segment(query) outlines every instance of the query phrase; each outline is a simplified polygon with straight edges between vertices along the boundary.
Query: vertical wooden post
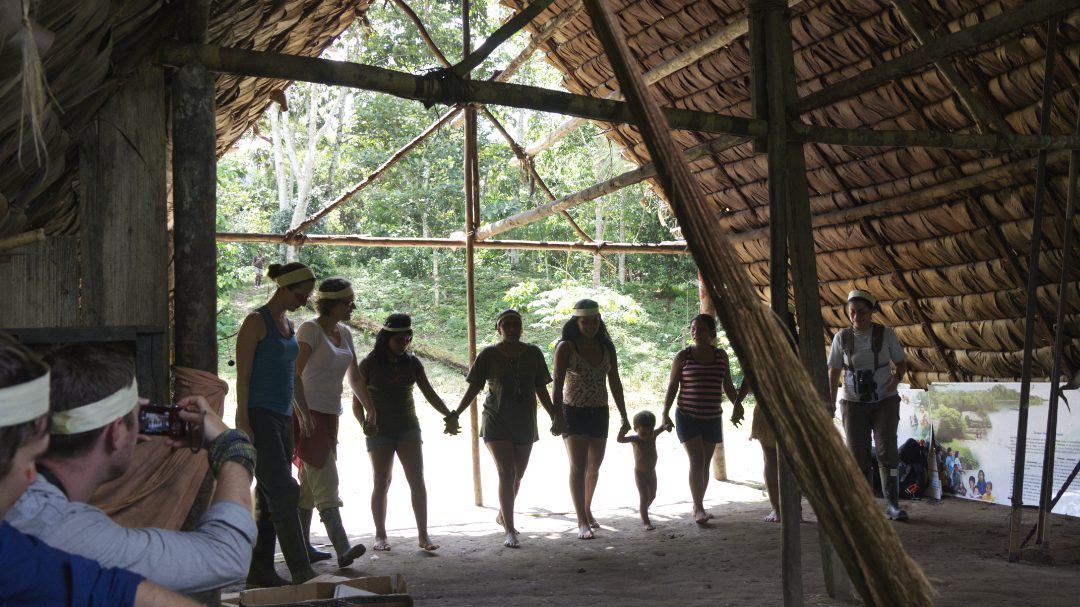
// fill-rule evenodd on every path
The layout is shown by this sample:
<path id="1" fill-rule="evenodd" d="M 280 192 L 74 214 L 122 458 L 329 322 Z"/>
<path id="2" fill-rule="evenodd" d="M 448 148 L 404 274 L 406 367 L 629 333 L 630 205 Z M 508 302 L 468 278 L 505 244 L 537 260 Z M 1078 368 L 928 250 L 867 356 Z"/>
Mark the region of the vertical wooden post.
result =
<path id="1" fill-rule="evenodd" d="M 1046 192 L 1046 151 L 1040 151 L 1038 155 L 1034 201 L 1032 212 L 1032 231 L 1029 258 L 1024 347 L 1014 466 L 1008 557 L 1010 562 L 1020 561 L 1021 551 L 1020 527 L 1022 523 L 1024 474 L 1031 379 L 1033 363 L 1035 316 L 1038 305 L 1037 294 L 1040 273 L 1039 264 Z M 1053 76 L 1057 43 L 1058 18 L 1052 18 L 1048 25 L 1040 124 L 1040 135 L 1047 135 L 1049 130 L 1053 95 Z M 1059 297 L 1064 297 L 1064 293 L 1059 293 Z"/>
<path id="2" fill-rule="evenodd" d="M 216 306 L 217 302 L 216 275 L 216 167 L 215 90 L 213 78 L 203 65 L 188 64 L 176 71 L 172 88 L 172 101 L 174 236 L 174 276 L 175 364 L 217 374 Z"/>
<path id="3" fill-rule="evenodd" d="M 464 165 L 466 255 L 466 285 L 469 361 L 471 366 L 476 356 L 476 340 L 474 264 L 475 232 L 478 221 L 477 213 L 476 146 L 476 108 L 470 105 L 465 110 L 464 149 Z M 479 424 L 477 407 L 475 398 L 470 406 L 471 447 L 475 505 L 483 506 L 483 501 L 479 455 Z M 463 57 L 467 58 L 471 51 L 470 30 L 470 0 L 462 0 L 462 15 Z"/>
<path id="4" fill-rule="evenodd" d="M 1056 433 L 1061 389 L 1060 385 L 1064 340 L 1065 292 L 1071 277 L 1074 254 L 1072 242 L 1077 193 L 1077 178 L 1080 171 L 1080 153 L 1073 151 L 1070 155 L 1065 220 L 1063 225 L 1062 262 L 1059 284 L 1055 324 L 1053 355 L 1050 377 L 1050 392 L 1038 517 L 1036 542 L 1043 549 L 1049 549 L 1049 518 L 1052 508 L 1053 481 L 1055 472 Z M 1080 133 L 1080 112 L 1078 112 L 1076 130 Z"/>
<path id="5" fill-rule="evenodd" d="M 712 457 L 711 464 L 711 472 L 715 480 L 722 481 L 727 481 L 726 462 L 726 455 L 723 441 L 716 444 Z M 707 314 L 716 317 L 716 308 L 709 295 L 708 290 L 699 271 L 698 279 L 699 313 Z"/>

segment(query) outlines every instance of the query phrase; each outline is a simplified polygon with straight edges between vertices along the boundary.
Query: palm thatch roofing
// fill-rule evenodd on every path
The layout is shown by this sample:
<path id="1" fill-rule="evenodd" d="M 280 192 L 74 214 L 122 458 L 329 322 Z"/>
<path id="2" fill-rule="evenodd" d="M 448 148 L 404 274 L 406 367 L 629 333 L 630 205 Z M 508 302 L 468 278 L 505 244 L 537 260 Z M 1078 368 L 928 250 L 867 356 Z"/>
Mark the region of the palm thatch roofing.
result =
<path id="1" fill-rule="evenodd" d="M 822 225 L 815 228 L 823 316 L 829 334 L 846 324 L 841 306 L 848 289 L 865 288 L 882 298 L 882 320 L 895 328 L 909 355 L 916 384 L 954 379 L 1005 380 L 1020 376 L 1023 342 L 1027 264 L 1035 174 L 1031 152 L 990 152 L 916 148 L 865 148 L 810 144 L 805 147 L 812 212 Z M 155 1 L 64 0 L 31 3 L 37 43 L 53 100 L 41 118 L 48 163 L 37 164 L 28 129 L 19 130 L 21 20 L 0 19 L 0 238 L 38 227 L 53 235 L 77 231 L 78 138 L 84 126 L 131 70 L 153 52 L 157 40 L 173 36 L 181 3 L 166 5 Z M 1034 26 L 961 55 L 954 64 L 958 79 L 933 66 L 806 114 L 803 121 L 826 126 L 975 133 L 998 128 L 1024 134 L 1037 133 L 1046 41 L 1046 28 Z M 921 46 L 894 5 L 908 0 L 805 0 L 792 6 L 796 75 L 801 96 L 818 90 Z M 207 44 L 315 56 L 370 6 L 369 0 L 222 1 L 212 3 Z M 691 167 L 717 210 L 717 227 L 732 231 L 743 262 L 763 298 L 768 296 L 768 206 L 766 157 L 743 144 L 695 161 Z M 745 18 L 746 2 L 731 0 L 612 0 L 643 73 L 681 54 L 696 43 Z M 1053 313 L 1060 297 L 1066 302 L 1066 370 L 1080 369 L 1080 283 L 1073 278 L 1059 294 L 1068 154 L 1049 155 L 1049 199 L 1040 267 L 1034 375 L 1050 374 Z M 743 36 L 657 82 L 652 88 L 663 105 L 751 117 L 749 41 Z M 528 27 L 533 34 L 564 11 L 576 11 L 542 47 L 571 92 L 603 97 L 617 88 L 611 68 L 577 0 L 557 0 Z M 287 83 L 256 78 L 217 75 L 218 154 L 222 153 L 261 115 L 271 94 Z M 1080 82 L 1080 10 L 1063 18 L 1052 114 L 1052 134 L 1073 133 Z M 1022 0 L 912 0 L 936 35 L 959 31 L 1024 4 Z M 604 125 L 634 163 L 649 163 L 649 156 L 635 127 Z M 885 201 L 895 202 L 894 210 L 854 220 L 831 220 L 829 213 Z M 710 138 L 703 133 L 677 131 L 675 140 L 687 149 Z M 987 111 L 976 121 L 960 97 L 975 97 Z M 21 0 L 0 0 L 0 17 L 19 9 Z M 526 0 L 501 0 L 504 5 L 520 11 Z"/>
<path id="2" fill-rule="evenodd" d="M 812 214 L 817 215 L 905 197 L 914 202 L 906 209 L 814 228 L 823 319 L 830 334 L 847 324 L 842 307 L 849 289 L 867 289 L 882 300 L 881 321 L 894 327 L 909 356 L 915 382 L 962 380 L 1008 380 L 1021 375 L 1028 254 L 1035 175 L 1033 153 L 998 153 L 920 148 L 867 148 L 809 144 L 805 147 Z M 800 97 L 820 90 L 921 46 L 892 2 L 873 0 L 805 0 L 791 5 L 796 75 Z M 981 133 L 951 83 L 932 66 L 849 99 L 804 114 L 803 121 L 823 126 Z M 693 162 L 692 170 L 718 212 L 718 228 L 729 229 L 754 284 L 766 299 L 769 282 L 767 159 L 747 143 Z M 962 56 L 955 62 L 963 82 L 1012 133 L 1038 134 L 1047 28 L 1025 29 Z M 611 0 L 643 74 L 747 16 L 745 0 Z M 752 118 L 749 42 L 746 35 L 655 83 L 651 88 L 661 105 Z M 1048 377 L 1051 366 L 1052 324 L 1059 295 L 1068 154 L 1050 155 L 1049 205 L 1041 254 L 1034 376 Z M 572 92 L 603 98 L 619 87 L 585 11 L 578 11 L 545 46 L 548 60 L 564 74 L 563 85 Z M 1052 134 L 1073 134 L 1080 81 L 1080 10 L 1063 18 L 1054 84 Z M 967 28 L 1024 4 L 1023 0 L 914 0 L 913 4 L 939 36 Z M 1065 291 L 1066 368 L 1080 368 L 1080 283 L 1073 277 Z M 605 125 L 633 163 L 649 163 L 649 155 L 636 128 L 625 125 Z M 576 0 L 558 0 L 529 25 L 534 33 L 563 11 L 575 10 Z M 710 139 L 703 133 L 677 131 L 672 135 L 686 149 Z M 997 179 L 960 179 L 1016 164 L 1018 168 Z M 523 0 L 502 0 L 503 4 L 520 11 Z"/>

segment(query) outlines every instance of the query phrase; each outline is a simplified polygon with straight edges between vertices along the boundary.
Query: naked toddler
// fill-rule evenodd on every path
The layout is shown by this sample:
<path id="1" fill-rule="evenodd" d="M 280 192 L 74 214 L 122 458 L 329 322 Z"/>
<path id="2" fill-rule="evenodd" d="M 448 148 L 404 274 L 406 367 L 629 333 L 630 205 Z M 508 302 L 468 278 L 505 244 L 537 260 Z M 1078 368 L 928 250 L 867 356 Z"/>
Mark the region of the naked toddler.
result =
<path id="1" fill-rule="evenodd" d="M 636 434 L 631 436 L 627 436 L 627 429 L 623 428 L 616 439 L 620 443 L 630 443 L 633 447 L 635 462 L 635 478 L 640 497 L 639 508 L 641 519 L 646 530 L 652 530 L 656 527 L 651 523 L 647 510 L 655 498 L 657 489 L 657 478 L 656 474 L 657 454 L 656 444 L 657 430 L 655 426 L 656 418 L 651 412 L 641 411 L 633 417 L 633 428 Z"/>

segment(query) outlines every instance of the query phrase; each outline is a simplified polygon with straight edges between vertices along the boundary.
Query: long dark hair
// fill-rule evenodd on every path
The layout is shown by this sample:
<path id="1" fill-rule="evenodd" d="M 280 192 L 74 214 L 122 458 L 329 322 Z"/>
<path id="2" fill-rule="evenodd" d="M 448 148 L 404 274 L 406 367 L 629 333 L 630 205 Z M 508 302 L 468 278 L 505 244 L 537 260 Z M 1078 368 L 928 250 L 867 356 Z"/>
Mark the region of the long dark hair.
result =
<path id="1" fill-rule="evenodd" d="M 401 333 L 406 333 L 411 336 L 413 333 L 411 329 L 411 318 L 408 314 L 402 313 L 394 313 L 387 317 L 387 318 L 382 326 L 394 329 L 409 328 L 409 331 L 390 331 L 386 329 L 381 329 L 376 336 L 375 343 L 371 354 L 379 363 L 386 363 L 389 359 L 389 341 L 393 335 Z M 403 356 L 409 356 L 407 350 Z"/>
<path id="2" fill-rule="evenodd" d="M 563 325 L 560 340 L 560 342 L 564 341 L 573 342 L 582 336 L 578 323 L 579 317 L 573 316 Z M 610 348 L 611 352 L 615 353 L 615 347 L 606 326 L 601 316 L 598 331 L 596 337 L 600 342 Z"/>

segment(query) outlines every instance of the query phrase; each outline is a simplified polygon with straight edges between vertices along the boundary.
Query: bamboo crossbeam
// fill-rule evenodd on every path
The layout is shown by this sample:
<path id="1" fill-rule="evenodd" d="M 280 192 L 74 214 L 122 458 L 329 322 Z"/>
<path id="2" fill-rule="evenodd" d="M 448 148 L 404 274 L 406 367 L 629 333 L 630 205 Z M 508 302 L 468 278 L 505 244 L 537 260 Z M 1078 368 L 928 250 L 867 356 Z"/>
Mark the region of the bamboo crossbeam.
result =
<path id="1" fill-rule="evenodd" d="M 479 48 L 469 53 L 467 57 L 449 69 L 459 77 L 463 77 L 479 65 L 500 45 L 526 26 L 538 15 L 556 0 L 533 0 L 530 4 L 491 34 Z"/>
<path id="2" fill-rule="evenodd" d="M 314 223 L 332 211 L 346 202 L 377 179 L 381 175 L 403 158 L 410 151 L 463 110 L 463 105 L 456 105 L 437 119 L 423 131 L 403 146 L 367 176 L 333 201 L 304 220 L 294 228 L 288 231 L 291 235 L 301 233 Z"/>
<path id="3" fill-rule="evenodd" d="M 220 232 L 216 235 L 218 242 L 287 244 L 292 246 L 313 245 L 383 248 L 430 248 L 463 249 L 466 244 L 464 238 L 432 238 L 380 237 L 360 235 L 303 235 L 291 236 L 283 234 Z M 688 254 L 685 241 L 675 241 L 655 243 L 582 242 L 504 240 L 488 240 L 475 242 L 476 248 L 510 250 L 561 251 L 595 254 L 623 253 L 632 254 L 658 254 L 677 255 Z"/>
<path id="4" fill-rule="evenodd" d="M 647 85 L 651 85 L 711 54 L 729 45 L 748 31 L 748 21 L 741 18 L 721 28 L 716 32 L 687 49 L 682 53 L 671 59 L 658 65 L 644 74 L 643 78 Z M 572 118 L 562 123 L 544 139 L 526 147 L 525 151 L 526 155 L 533 157 L 546 150 L 582 124 L 584 120 L 580 118 Z M 621 93 L 617 90 L 607 95 L 604 99 L 622 99 Z M 788 0 L 789 8 L 799 4 L 803 0 Z"/>
<path id="5" fill-rule="evenodd" d="M 210 71 L 293 81 L 301 81 L 369 90 L 423 102 L 428 105 L 439 104 L 477 103 L 530 109 L 557 113 L 613 123 L 631 123 L 634 119 L 625 103 L 518 84 L 472 80 L 468 81 L 442 78 L 437 73 L 419 76 L 378 67 L 341 61 L 223 47 L 164 42 L 157 57 L 160 63 L 174 67 L 193 62 L 203 63 Z M 672 129 L 745 136 L 763 135 L 767 127 L 763 122 L 740 117 L 671 108 L 665 108 L 664 113 Z"/>
<path id="6" fill-rule="evenodd" d="M 8 237 L 0 238 L 0 252 L 8 251 L 37 242 L 46 241 L 44 229 L 35 229 Z"/>
<path id="7" fill-rule="evenodd" d="M 517 227 L 527 225 L 559 212 L 563 212 L 584 203 L 656 176 L 655 166 L 650 163 L 612 178 L 549 203 L 511 216 L 481 227 L 477 232 L 477 239 L 482 240 Z M 689 149 L 684 154 L 685 162 L 690 162 L 739 144 L 745 142 L 745 138 L 725 136 L 716 139 Z"/>
<path id="8" fill-rule="evenodd" d="M 1037 163 L 1035 158 L 1028 158 L 999 166 L 977 173 L 890 198 L 848 209 L 844 209 L 813 215 L 812 224 L 815 228 L 849 223 L 857 221 L 864 217 L 873 217 L 912 211 L 939 203 L 941 197 L 952 195 L 997 180 L 1033 170 Z M 768 227 L 749 230 L 732 235 L 731 240 L 736 243 L 763 239 L 768 236 Z M 1067 159 L 1068 152 L 1059 151 L 1047 154 L 1047 163 L 1054 164 Z M 725 225 L 725 219 L 721 218 L 720 224 Z M 735 213 L 749 213 L 749 211 L 738 211 Z"/>
<path id="9" fill-rule="evenodd" d="M 934 64 L 947 81 L 982 133 L 988 133 L 991 129 L 1003 134 L 1012 131 L 998 113 L 985 104 L 965 81 L 949 60 L 942 60 Z M 936 39 L 924 16 L 910 0 L 888 0 L 920 44 L 925 45 Z"/>
<path id="10" fill-rule="evenodd" d="M 999 38 L 1012 32 L 1067 13 L 1080 7 L 1080 0 L 1033 0 L 979 24 L 937 39 L 895 59 L 888 61 L 841 82 L 829 85 L 817 92 L 805 96 L 791 107 L 797 113 L 803 113 L 847 99 L 874 88 L 888 81 L 913 74 L 920 69 Z"/>
<path id="11" fill-rule="evenodd" d="M 813 125 L 794 121 L 790 126 L 793 140 L 843 146 L 898 147 L 918 147 L 977 150 L 986 150 L 996 153 L 1009 150 L 1065 150 L 1080 149 L 1080 135 L 1049 135 L 1005 133 L 981 134 L 950 133 L 938 131 L 929 131 L 850 129 Z"/>

